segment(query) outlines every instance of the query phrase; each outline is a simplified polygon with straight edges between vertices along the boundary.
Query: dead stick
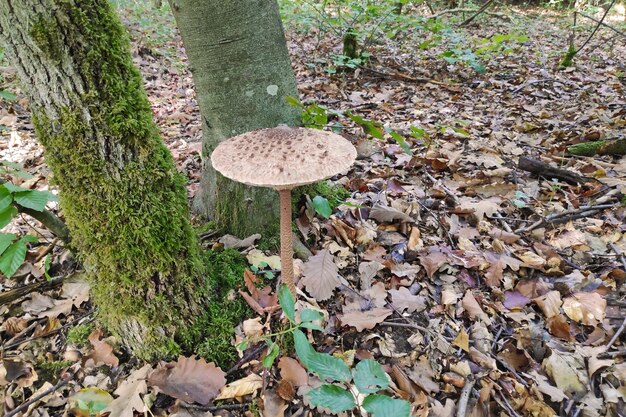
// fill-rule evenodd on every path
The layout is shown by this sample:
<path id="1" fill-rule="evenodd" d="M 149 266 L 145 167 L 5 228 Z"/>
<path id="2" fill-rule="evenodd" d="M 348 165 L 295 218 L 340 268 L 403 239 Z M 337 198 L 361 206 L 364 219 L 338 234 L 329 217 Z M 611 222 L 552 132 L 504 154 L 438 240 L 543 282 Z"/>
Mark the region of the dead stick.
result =
<path id="1" fill-rule="evenodd" d="M 474 386 L 476 381 L 471 375 L 466 379 L 466 383 L 461 392 L 458 402 L 458 406 L 457 410 L 456 417 L 465 417 L 467 413 L 467 408 L 472 389 Z"/>
<path id="2" fill-rule="evenodd" d="M 35 291 L 46 291 L 54 288 L 61 284 L 63 280 L 63 277 L 56 277 L 51 280 L 47 281 L 42 281 L 29 284 L 4 292 L 0 294 L 0 306 L 7 304 L 21 297 L 29 294 Z"/>
<path id="3" fill-rule="evenodd" d="M 459 26 L 459 27 L 463 27 L 470 23 L 479 15 L 483 12 L 492 4 L 494 0 L 489 0 L 473 15 L 469 18 L 462 22 Z"/>
<path id="4" fill-rule="evenodd" d="M 609 245 L 611 248 L 616 254 L 619 257 L 621 261 L 625 271 L 626 271 L 626 258 L 624 254 L 620 251 L 620 249 L 615 246 L 614 243 L 610 242 Z"/>
<path id="5" fill-rule="evenodd" d="M 590 41 L 597 31 L 604 20 L 608 14 L 609 11 L 612 7 L 615 4 L 616 0 L 613 0 L 612 2 L 607 8 L 604 14 L 590 35 L 580 48 L 577 49 L 574 55 L 579 53 Z"/>
<path id="6" fill-rule="evenodd" d="M 619 337 L 623 332 L 626 327 L 626 318 L 625 318 L 622 324 L 608 343 L 606 347 L 607 350 L 610 349 L 612 345 L 616 342 Z"/>
<path id="7" fill-rule="evenodd" d="M 584 17 L 585 17 L 599 24 L 612 30 L 618 34 L 626 38 L 626 33 L 622 32 L 614 27 L 595 18 L 591 16 L 589 16 L 580 12 L 577 13 Z"/>
<path id="8" fill-rule="evenodd" d="M 13 410 L 4 415 L 7 417 L 11 417 L 22 411 L 26 409 L 31 405 L 48 395 L 54 392 L 68 383 L 73 375 L 74 374 L 66 374 L 59 382 L 50 388 L 22 404 Z"/>
<path id="9" fill-rule="evenodd" d="M 546 163 L 526 157 L 520 157 L 518 164 L 518 168 L 525 171 L 530 172 L 538 176 L 550 179 L 550 178 L 554 178 L 576 185 L 597 181 L 593 178 L 583 177 L 577 174 L 567 170 L 554 167 Z"/>

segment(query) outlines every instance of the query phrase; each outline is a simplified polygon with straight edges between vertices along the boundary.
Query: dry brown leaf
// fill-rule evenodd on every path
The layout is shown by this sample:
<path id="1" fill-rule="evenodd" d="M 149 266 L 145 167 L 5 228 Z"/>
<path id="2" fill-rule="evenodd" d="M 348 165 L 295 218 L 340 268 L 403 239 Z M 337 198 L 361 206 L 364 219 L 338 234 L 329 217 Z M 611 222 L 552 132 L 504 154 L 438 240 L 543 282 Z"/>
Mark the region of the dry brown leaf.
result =
<path id="1" fill-rule="evenodd" d="M 503 253 L 498 253 L 489 251 L 484 253 L 484 258 L 491 266 L 485 273 L 486 283 L 491 286 L 498 286 L 502 280 L 504 270 L 508 267 L 514 271 L 518 271 L 521 264 L 520 261 Z"/>
<path id="2" fill-rule="evenodd" d="M 261 389 L 263 386 L 263 379 L 259 376 L 255 374 L 251 374 L 243 378 L 233 382 L 223 387 L 215 400 L 222 400 L 242 397 L 246 395 L 250 395 Z"/>
<path id="3" fill-rule="evenodd" d="M 21 332 L 28 327 L 28 322 L 26 319 L 12 316 L 14 317 L 8 317 L 3 324 L 2 327 L 8 335 L 12 337 Z"/>
<path id="4" fill-rule="evenodd" d="M 587 325 L 595 326 L 604 319 L 606 310 L 607 302 L 602 296 L 594 292 L 590 293 L 582 292 L 577 292 L 571 297 L 567 297 L 563 302 L 563 309 L 569 318 L 577 322 Z"/>
<path id="5" fill-rule="evenodd" d="M 113 354 L 113 347 L 104 340 L 100 340 L 103 334 L 101 329 L 96 329 L 89 335 L 88 339 L 94 348 L 85 357 L 85 366 L 88 367 L 104 365 L 109 365 L 115 367 L 119 365 L 119 359 Z"/>
<path id="6" fill-rule="evenodd" d="M 419 259 L 422 266 L 424 267 L 428 277 L 432 278 L 434 274 L 440 267 L 449 262 L 448 260 L 448 256 L 437 247 L 432 247 L 420 253 Z"/>
<path id="7" fill-rule="evenodd" d="M 384 265 L 379 262 L 374 261 L 370 262 L 360 262 L 358 269 L 360 276 L 360 281 L 361 289 L 369 289 L 371 286 L 372 279 L 377 275 L 378 271 L 384 269 Z"/>
<path id="8" fill-rule="evenodd" d="M 463 296 L 462 305 L 464 309 L 472 320 L 478 318 L 482 320 L 487 324 L 491 324 L 491 321 L 487 315 L 482 309 L 476 300 L 471 290 L 467 290 L 464 297 Z"/>
<path id="9" fill-rule="evenodd" d="M 375 220 L 380 223 L 392 223 L 396 221 L 405 222 L 414 222 L 414 219 L 410 216 L 401 211 L 391 207 L 383 206 L 379 204 L 375 204 L 371 209 L 369 214 L 369 218 Z"/>
<path id="10" fill-rule="evenodd" d="M 327 250 L 325 249 L 320 251 L 303 264 L 303 276 L 301 281 L 311 295 L 318 301 L 322 301 L 331 297 L 335 288 L 336 288 L 342 283 L 338 275 L 338 269 L 334 262 L 334 256 Z"/>
<path id="11" fill-rule="evenodd" d="M 589 382 L 586 369 L 583 358 L 578 355 L 565 352 L 560 352 L 553 349 L 551 355 L 542 362 L 542 366 L 555 383 L 557 387 L 567 393 L 576 393 L 581 394 L 587 391 L 587 387 Z"/>
<path id="12" fill-rule="evenodd" d="M 0 375 L 0 381 L 3 379 L 8 382 L 12 382 L 17 383 L 18 386 L 22 388 L 31 387 L 38 379 L 38 375 L 33 366 L 29 363 L 16 360 L 4 359 L 2 363 L 4 370 L 4 375 Z"/>
<path id="13" fill-rule="evenodd" d="M 454 417 L 456 408 L 455 402 L 451 399 L 447 398 L 444 406 L 438 401 L 435 398 L 431 407 L 428 416 L 437 417 Z"/>
<path id="14" fill-rule="evenodd" d="M 533 300 L 543 312 L 547 319 L 555 316 L 559 314 L 560 308 L 562 304 L 560 293 L 557 291 L 551 291 L 543 295 L 534 299 Z"/>
<path id="15" fill-rule="evenodd" d="M 391 296 L 393 305 L 402 312 L 405 310 L 410 313 L 414 312 L 418 312 L 422 311 L 426 309 L 426 302 L 425 297 L 418 295 L 412 295 L 408 288 L 404 287 L 401 287 L 397 290 L 390 290 L 389 293 Z"/>
<path id="16" fill-rule="evenodd" d="M 263 324 L 261 322 L 261 318 L 257 316 L 257 318 L 245 320 L 242 324 L 242 328 L 245 335 L 248 339 L 256 338 L 262 335 L 264 330 Z"/>
<path id="17" fill-rule="evenodd" d="M 274 390 L 270 389 L 265 390 L 263 397 L 263 417 L 283 417 L 288 405 Z"/>
<path id="18" fill-rule="evenodd" d="M 526 251 L 521 254 L 515 254 L 522 261 L 524 266 L 537 269 L 541 269 L 546 263 L 545 259 L 534 252 L 530 251 Z"/>
<path id="19" fill-rule="evenodd" d="M 145 366 L 131 373 L 127 379 L 123 381 L 120 385 L 113 393 L 119 397 L 111 402 L 103 412 L 110 412 L 109 416 L 124 417 L 134 417 L 134 411 L 141 413 L 146 413 L 149 409 L 143 400 L 142 396 L 147 393 L 147 388 L 146 379 L 149 373 L 152 369 L 150 365 Z"/>
<path id="20" fill-rule="evenodd" d="M 418 385 L 423 390 L 430 394 L 439 392 L 439 384 L 434 379 L 436 375 L 435 371 L 432 368 L 428 360 L 425 356 L 421 356 L 416 364 L 407 373 L 410 379 Z"/>
<path id="21" fill-rule="evenodd" d="M 543 393 L 549 395 L 553 402 L 560 402 L 568 398 L 568 397 L 563 390 L 550 384 L 547 377 L 538 373 L 536 370 L 532 370 L 527 374 L 536 382 L 538 390 Z"/>
<path id="22" fill-rule="evenodd" d="M 453 340 L 452 344 L 458 347 L 467 352 L 469 352 L 469 336 L 463 327 L 461 329 L 454 341 Z"/>
<path id="23" fill-rule="evenodd" d="M 345 314 L 337 316 L 343 325 L 351 326 L 355 327 L 358 332 L 360 332 L 366 329 L 371 329 L 383 321 L 394 312 L 392 310 L 385 308 L 374 308 L 366 311 L 351 311 Z"/>
<path id="24" fill-rule="evenodd" d="M 76 308 L 80 308 L 83 302 L 89 301 L 90 284 L 83 282 L 68 282 L 63 284 L 61 295 L 62 298 L 70 300 Z"/>
<path id="25" fill-rule="evenodd" d="M 162 364 L 149 376 L 149 384 L 156 387 L 162 392 L 175 398 L 181 399 L 187 402 L 195 402 L 205 405 L 212 401 L 226 383 L 225 374 L 222 370 L 213 363 L 207 363 L 204 359 L 188 358 L 180 356 L 176 362 Z"/>
<path id="26" fill-rule="evenodd" d="M 289 357 L 282 357 L 278 363 L 278 367 L 280 370 L 280 374 L 283 379 L 288 381 L 295 386 L 304 385 L 308 383 L 308 376 L 307 372 L 297 360 Z"/>

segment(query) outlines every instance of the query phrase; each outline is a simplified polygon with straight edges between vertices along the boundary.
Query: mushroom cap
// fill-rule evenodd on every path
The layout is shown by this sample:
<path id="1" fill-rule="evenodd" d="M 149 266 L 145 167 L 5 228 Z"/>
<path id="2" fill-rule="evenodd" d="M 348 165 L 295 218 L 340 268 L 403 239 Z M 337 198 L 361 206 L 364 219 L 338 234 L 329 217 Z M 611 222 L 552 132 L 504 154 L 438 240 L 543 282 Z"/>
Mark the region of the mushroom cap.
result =
<path id="1" fill-rule="evenodd" d="M 275 128 L 256 130 L 239 135 L 222 142 L 216 147 L 211 156 L 212 167 L 229 179 L 249 185 L 273 188 L 277 190 L 289 189 L 331 177 L 349 168 L 357 157 L 356 149 L 349 141 L 336 134 L 315 129 L 280 126 Z"/>

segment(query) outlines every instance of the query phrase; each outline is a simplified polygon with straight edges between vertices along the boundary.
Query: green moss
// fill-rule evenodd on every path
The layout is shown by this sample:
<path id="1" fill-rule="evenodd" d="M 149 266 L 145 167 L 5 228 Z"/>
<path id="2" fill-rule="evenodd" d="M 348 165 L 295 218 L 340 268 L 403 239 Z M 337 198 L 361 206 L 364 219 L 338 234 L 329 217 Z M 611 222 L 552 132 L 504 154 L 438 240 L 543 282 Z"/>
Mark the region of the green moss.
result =
<path id="1" fill-rule="evenodd" d="M 336 209 L 346 198 L 350 196 L 350 192 L 342 186 L 334 184 L 330 181 L 326 180 L 297 188 L 292 191 L 292 211 L 295 217 L 296 216 L 303 202 L 304 195 L 308 195 L 311 199 L 318 195 L 326 198 L 329 202 L 332 209 Z"/>
<path id="2" fill-rule="evenodd" d="M 46 381 L 53 381 L 58 379 L 61 372 L 73 364 L 73 362 L 67 361 L 39 361 L 36 367 L 38 372 L 39 380 Z"/>
<path id="3" fill-rule="evenodd" d="M 234 337 L 234 328 L 244 319 L 252 314 L 247 304 L 235 291 L 243 285 L 243 274 L 248 264 L 245 258 L 238 252 L 234 250 L 223 250 L 221 251 L 207 251 L 203 256 L 207 269 L 207 276 L 210 283 L 210 296 L 212 301 L 200 315 L 197 321 L 182 335 L 181 342 L 186 351 L 196 353 L 207 360 L 215 362 L 225 370 L 237 360 L 237 353 L 232 341 Z"/>
<path id="4" fill-rule="evenodd" d="M 45 57 L 58 64 L 61 62 L 63 41 L 61 37 L 61 32 L 58 24 L 55 19 L 45 20 L 42 17 L 31 26 L 29 34 L 44 55 Z"/>
<path id="5" fill-rule="evenodd" d="M 70 22 L 64 32 L 64 50 L 69 52 L 84 85 L 84 93 L 78 97 L 76 91 L 67 92 L 71 103 L 56 107 L 56 116 L 51 119 L 47 108 L 39 108 L 33 102 L 33 119 L 38 136 L 45 149 L 46 161 L 52 169 L 55 183 L 60 187 L 60 201 L 72 238 L 72 244 L 92 280 L 93 299 L 99 307 L 98 320 L 141 358 L 147 360 L 172 356 L 181 351 L 172 337 L 191 324 L 203 303 L 208 301 L 208 284 L 204 281 L 196 236 L 189 222 L 184 177 L 176 171 L 173 159 L 160 138 L 139 72 L 133 65 L 126 33 L 106 0 L 93 0 L 88 2 L 59 2 L 59 6 Z"/>
<path id="6" fill-rule="evenodd" d="M 576 48 L 572 45 L 570 45 L 567 52 L 566 53 L 559 66 L 560 69 L 564 69 L 569 67 L 573 64 L 573 59 L 577 52 Z"/>
<path id="7" fill-rule="evenodd" d="M 67 337 L 67 343 L 80 347 L 86 346 L 88 343 L 88 337 L 94 329 L 95 327 L 93 323 L 87 323 L 85 324 L 81 324 L 71 328 L 68 332 Z"/>

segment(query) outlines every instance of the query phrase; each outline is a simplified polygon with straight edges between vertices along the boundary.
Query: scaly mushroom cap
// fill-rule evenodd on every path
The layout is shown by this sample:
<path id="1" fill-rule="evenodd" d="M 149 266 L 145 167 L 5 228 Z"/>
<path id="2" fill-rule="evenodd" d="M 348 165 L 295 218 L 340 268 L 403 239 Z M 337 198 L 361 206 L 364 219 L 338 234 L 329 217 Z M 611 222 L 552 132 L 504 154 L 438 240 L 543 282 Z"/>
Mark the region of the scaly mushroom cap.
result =
<path id="1" fill-rule="evenodd" d="M 356 149 L 351 143 L 339 135 L 314 129 L 286 127 L 280 127 L 256 130 L 236 136 L 220 143 L 210 156 L 213 168 L 229 179 L 249 185 L 267 187 L 279 190 L 312 183 L 335 175 L 349 168 L 357 157 Z"/>

